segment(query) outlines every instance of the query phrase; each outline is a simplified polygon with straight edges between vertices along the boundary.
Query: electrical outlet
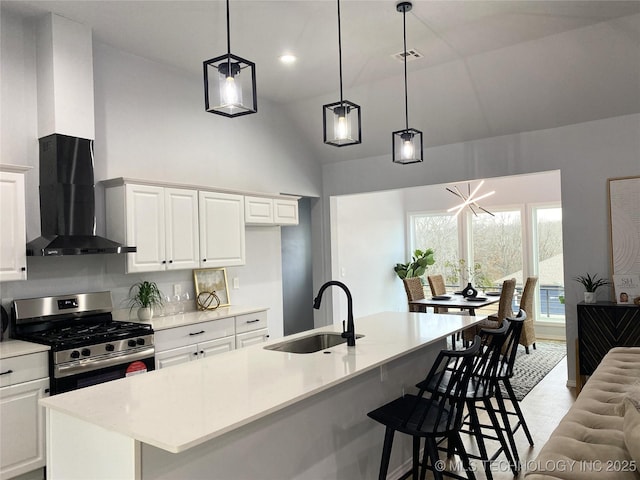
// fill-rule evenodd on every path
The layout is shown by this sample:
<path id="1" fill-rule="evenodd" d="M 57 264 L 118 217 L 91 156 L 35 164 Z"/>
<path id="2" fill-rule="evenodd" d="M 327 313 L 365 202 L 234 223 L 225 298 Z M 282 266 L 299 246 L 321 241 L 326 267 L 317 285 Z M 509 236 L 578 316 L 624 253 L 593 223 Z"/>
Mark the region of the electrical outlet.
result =
<path id="1" fill-rule="evenodd" d="M 174 284 L 173 287 L 173 292 L 174 296 L 180 296 L 182 293 L 182 286 L 179 284 Z"/>
<path id="2" fill-rule="evenodd" d="M 233 289 L 238 289 L 240 288 L 239 279 L 238 277 L 234 277 L 233 280 Z"/>

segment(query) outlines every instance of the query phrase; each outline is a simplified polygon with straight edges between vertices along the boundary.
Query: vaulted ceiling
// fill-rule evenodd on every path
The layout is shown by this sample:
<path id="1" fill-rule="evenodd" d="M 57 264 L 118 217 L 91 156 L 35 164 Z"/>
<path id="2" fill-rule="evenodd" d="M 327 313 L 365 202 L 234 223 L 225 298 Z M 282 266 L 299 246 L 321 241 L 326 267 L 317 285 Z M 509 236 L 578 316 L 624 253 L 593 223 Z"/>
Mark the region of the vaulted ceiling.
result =
<path id="1" fill-rule="evenodd" d="M 575 1 L 553 0 L 527 1 L 416 1 L 407 17 L 407 46 L 418 51 L 423 57 L 409 62 L 409 125 L 423 131 L 426 147 L 547 128 L 640 112 L 640 1 Z M 253 1 L 231 0 L 231 52 L 255 62 L 259 97 L 281 104 L 310 146 L 310 154 L 321 163 L 390 154 L 391 132 L 404 128 L 403 64 L 392 56 L 402 51 L 402 15 L 396 12 L 395 1 L 341 1 L 344 84 L 344 97 L 363 106 L 363 144 L 335 149 L 322 143 L 322 104 L 339 100 L 336 2 L 331 0 Z M 221 1 L 2 1 L 2 7 L 26 16 L 51 11 L 91 27 L 96 41 L 201 76 L 202 61 L 226 53 L 225 3 Z M 293 53 L 299 58 L 293 65 L 284 65 L 277 60 L 282 53 Z"/>

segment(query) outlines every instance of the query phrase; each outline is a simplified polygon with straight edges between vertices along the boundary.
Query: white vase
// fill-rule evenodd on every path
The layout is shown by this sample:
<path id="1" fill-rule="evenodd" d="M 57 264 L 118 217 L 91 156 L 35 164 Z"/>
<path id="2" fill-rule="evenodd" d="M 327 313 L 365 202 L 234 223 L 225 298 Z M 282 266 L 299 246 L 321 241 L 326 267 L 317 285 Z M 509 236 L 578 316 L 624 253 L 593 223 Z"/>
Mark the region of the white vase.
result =
<path id="1" fill-rule="evenodd" d="M 146 321 L 150 320 L 153 316 L 153 309 L 150 307 L 140 307 L 137 312 L 138 319 L 142 321 Z"/>
<path id="2" fill-rule="evenodd" d="M 596 293 L 594 292 L 584 292 L 584 302 L 587 303 L 591 304 L 596 303 Z"/>

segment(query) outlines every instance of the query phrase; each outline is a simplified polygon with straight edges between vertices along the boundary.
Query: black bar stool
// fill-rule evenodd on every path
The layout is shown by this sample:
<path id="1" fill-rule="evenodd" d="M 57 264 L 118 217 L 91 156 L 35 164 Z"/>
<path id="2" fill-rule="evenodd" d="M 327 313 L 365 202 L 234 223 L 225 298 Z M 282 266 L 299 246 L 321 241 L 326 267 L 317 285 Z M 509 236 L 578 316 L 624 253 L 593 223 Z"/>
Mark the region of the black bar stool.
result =
<path id="1" fill-rule="evenodd" d="M 442 479 L 437 443 L 438 439 L 447 438 L 450 454 L 457 452 L 468 475 L 468 479 L 474 480 L 475 476 L 471 468 L 469 457 L 466 452 L 460 436 L 459 430 L 462 424 L 466 392 L 474 367 L 474 361 L 481 348 L 481 339 L 476 336 L 472 345 L 468 349 L 458 351 L 448 350 L 441 351 L 423 383 L 434 387 L 430 397 L 425 397 L 426 390 L 421 388 L 417 395 L 406 395 L 384 405 L 368 413 L 369 417 L 386 426 L 379 478 L 381 480 L 386 479 L 394 435 L 396 431 L 413 436 L 413 460 L 412 471 L 414 479 L 425 478 L 427 469 L 432 471 L 435 479 Z M 421 438 L 425 439 L 424 455 L 421 464 L 419 459 Z"/>
<path id="2" fill-rule="evenodd" d="M 471 427 L 467 430 L 461 428 L 461 432 L 474 435 L 480 455 L 468 454 L 470 458 L 482 459 L 487 479 L 492 480 L 491 464 L 498 456 L 497 454 L 489 460 L 484 440 L 485 436 L 483 433 L 476 405 L 480 403 L 487 412 L 491 421 L 491 426 L 484 425 L 485 428 L 492 428 L 496 439 L 500 441 L 501 448 L 499 452 L 504 451 L 515 475 L 517 471 L 501 426 L 495 411 L 492 407 L 491 400 L 497 387 L 497 381 L 498 369 L 500 365 L 501 353 L 506 340 L 509 327 L 509 321 L 505 320 L 500 328 L 480 331 L 482 345 L 480 353 L 475 357 L 473 372 L 465 396 L 465 401 L 468 413 L 464 423 Z M 416 386 L 431 392 L 435 386 L 421 382 Z"/>
<path id="3" fill-rule="evenodd" d="M 535 445 L 510 381 L 513 375 L 513 370 L 523 324 L 527 317 L 525 310 L 520 310 L 516 318 L 507 318 L 509 325 L 495 377 L 494 394 L 496 401 L 495 407 L 491 404 L 480 407 L 491 415 L 492 411 L 497 412 L 502 420 L 502 428 L 509 444 L 509 448 L 501 441 L 500 434 L 496 436 L 484 433 L 482 435 L 485 439 L 500 440 L 501 447 L 491 456 L 490 460 L 495 460 L 503 450 L 511 463 L 515 476 L 520 469 L 520 460 L 515 441 L 515 433 L 521 426 L 531 447 Z M 515 416 L 517 420 L 513 428 L 509 416 Z M 479 425 L 488 428 L 496 428 L 492 421 L 492 425 Z M 485 329 L 486 334 L 490 334 L 495 330 Z M 505 400 L 511 402 L 511 410 L 507 406 Z M 502 394 L 506 392 L 506 398 Z"/>

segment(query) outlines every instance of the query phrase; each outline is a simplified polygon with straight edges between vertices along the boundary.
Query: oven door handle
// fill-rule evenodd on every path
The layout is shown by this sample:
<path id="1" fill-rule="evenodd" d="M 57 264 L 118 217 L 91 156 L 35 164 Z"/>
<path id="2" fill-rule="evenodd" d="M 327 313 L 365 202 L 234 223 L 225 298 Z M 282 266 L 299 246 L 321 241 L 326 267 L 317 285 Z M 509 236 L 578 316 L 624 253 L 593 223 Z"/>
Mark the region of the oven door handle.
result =
<path id="1" fill-rule="evenodd" d="M 104 358 L 96 358 L 89 360 L 82 360 L 58 365 L 54 366 L 54 378 L 61 378 L 73 375 L 97 370 L 121 364 L 126 364 L 140 360 L 153 358 L 155 353 L 155 348 L 151 347 L 140 350 L 134 352 L 128 351 L 120 355 L 111 355 Z"/>

